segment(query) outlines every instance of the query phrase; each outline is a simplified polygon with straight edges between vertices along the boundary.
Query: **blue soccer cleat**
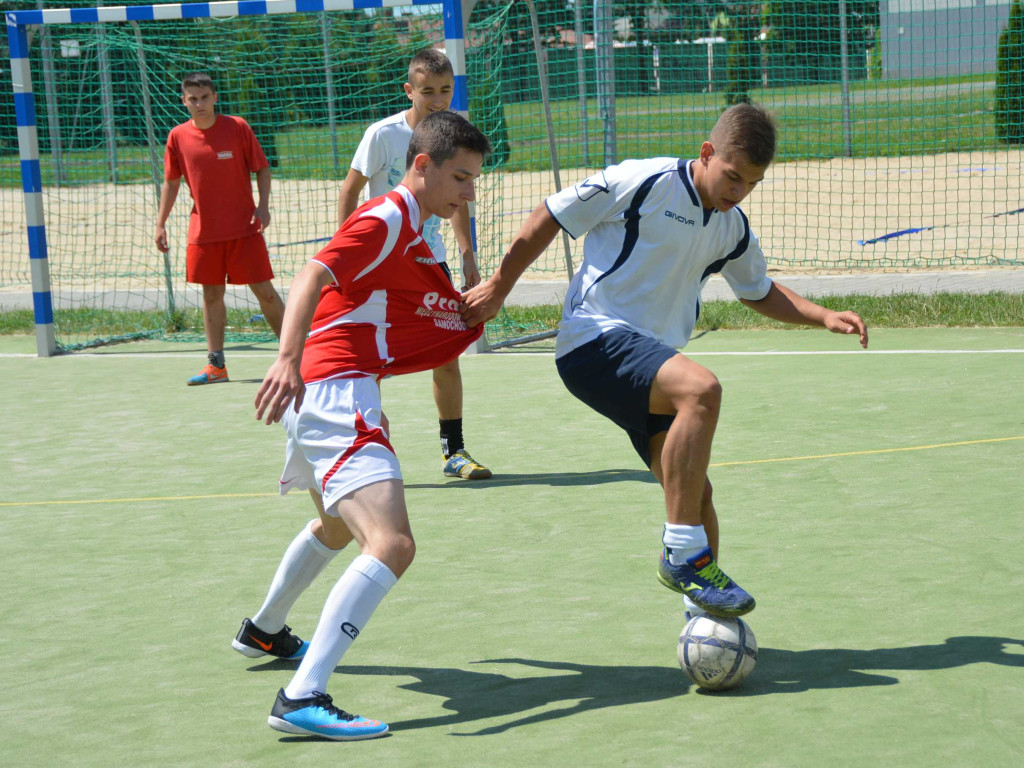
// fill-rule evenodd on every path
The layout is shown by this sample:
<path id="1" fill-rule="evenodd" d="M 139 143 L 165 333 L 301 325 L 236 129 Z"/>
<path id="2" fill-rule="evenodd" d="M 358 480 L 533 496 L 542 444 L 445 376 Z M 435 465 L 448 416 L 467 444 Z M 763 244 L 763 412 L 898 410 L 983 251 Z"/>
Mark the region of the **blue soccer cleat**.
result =
<path id="1" fill-rule="evenodd" d="M 729 618 L 741 616 L 753 610 L 755 606 L 755 599 L 720 569 L 709 548 L 705 548 L 681 564 L 673 566 L 669 559 L 669 551 L 666 547 L 661 556 L 657 578 L 664 586 L 683 594 L 699 607 L 711 615 Z"/>
<path id="2" fill-rule="evenodd" d="M 303 658 L 309 646 L 309 642 L 303 640 L 291 633 L 291 629 L 286 624 L 279 632 L 272 634 L 266 633 L 254 624 L 250 619 L 245 618 L 239 631 L 232 643 L 232 647 L 237 651 L 250 658 L 257 658 L 268 655 L 287 660 L 299 660 Z"/>
<path id="3" fill-rule="evenodd" d="M 275 730 L 291 734 L 314 735 L 333 740 L 361 740 L 381 737 L 388 733 L 388 725 L 379 721 L 350 714 L 334 706 L 332 698 L 325 693 L 315 692 L 311 697 L 299 699 L 289 699 L 281 688 L 267 722 Z"/>

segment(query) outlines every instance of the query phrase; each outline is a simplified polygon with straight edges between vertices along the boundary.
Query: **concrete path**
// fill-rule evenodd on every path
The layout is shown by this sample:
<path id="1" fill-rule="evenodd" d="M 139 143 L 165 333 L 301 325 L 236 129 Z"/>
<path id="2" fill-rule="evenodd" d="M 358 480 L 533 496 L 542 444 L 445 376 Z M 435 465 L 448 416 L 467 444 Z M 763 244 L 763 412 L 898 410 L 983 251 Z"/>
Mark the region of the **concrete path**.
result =
<path id="1" fill-rule="evenodd" d="M 895 293 L 922 293 L 949 292 L 982 293 L 996 291 L 1024 293 L 1024 268 L 926 272 L 849 274 L 837 275 L 771 275 L 778 281 L 807 297 L 854 294 L 888 295 Z M 508 304 L 524 306 L 562 303 L 568 284 L 567 280 L 523 280 L 513 288 Z M 93 292 L 72 291 L 69 299 L 76 304 L 87 302 L 130 308 L 152 307 L 156 301 L 163 307 L 162 292 L 131 293 L 120 291 L 108 291 L 98 298 Z M 28 291 L 0 291 L 0 311 L 32 308 L 32 294 Z M 710 279 L 703 293 L 703 300 L 735 299 L 724 279 L 716 275 Z M 225 300 L 229 307 L 254 305 L 255 301 L 246 288 L 230 286 Z M 197 307 L 202 302 L 197 288 L 189 286 L 189 303 Z"/>

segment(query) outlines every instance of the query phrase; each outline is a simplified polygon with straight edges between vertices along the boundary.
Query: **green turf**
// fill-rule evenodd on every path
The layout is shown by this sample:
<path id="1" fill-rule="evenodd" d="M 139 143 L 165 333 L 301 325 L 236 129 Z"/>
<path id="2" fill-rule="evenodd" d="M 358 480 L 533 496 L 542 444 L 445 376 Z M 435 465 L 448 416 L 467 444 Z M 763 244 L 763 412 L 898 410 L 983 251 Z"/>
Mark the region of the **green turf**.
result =
<path id="1" fill-rule="evenodd" d="M 726 393 L 710 473 L 723 526 L 723 566 L 759 598 L 749 622 L 762 646 L 758 667 L 742 689 L 722 696 L 698 693 L 679 671 L 674 654 L 682 617 L 678 599 L 653 579 L 662 513 L 660 495 L 618 430 L 591 414 L 564 391 L 547 353 L 464 356 L 468 448 L 497 471 L 494 480 L 474 483 L 442 479 L 428 374 L 385 381 L 384 398 L 407 483 L 418 558 L 348 654 L 330 686 L 340 705 L 390 722 L 395 734 L 375 742 L 338 744 L 287 737 L 264 725 L 275 693 L 291 677 L 291 663 L 247 661 L 228 647 L 242 617 L 256 612 L 281 553 L 312 512 L 308 497 L 275 495 L 283 433 L 253 420 L 251 401 L 273 354 L 270 346 L 228 350 L 231 384 L 200 388 L 183 386 L 203 361 L 201 347 L 145 342 L 50 359 L 0 356 L 6 397 L 4 441 L 0 441 L 0 573 L 6 585 L 2 623 L 3 764 L 14 766 L 573 766 L 857 766 L 1018 765 L 1024 746 L 1024 621 L 1020 468 L 1024 459 L 1024 331 L 1019 329 L 877 330 L 869 354 L 751 356 L 720 353 L 854 351 L 854 340 L 816 332 L 708 332 L 687 350 L 719 375 Z M 345 553 L 299 602 L 288 623 L 308 638 L 330 586 L 352 555 Z M 0 339 L 0 354 L 33 353 L 30 338 Z M 982 354 L 937 354 L 935 350 L 991 350 Z"/>

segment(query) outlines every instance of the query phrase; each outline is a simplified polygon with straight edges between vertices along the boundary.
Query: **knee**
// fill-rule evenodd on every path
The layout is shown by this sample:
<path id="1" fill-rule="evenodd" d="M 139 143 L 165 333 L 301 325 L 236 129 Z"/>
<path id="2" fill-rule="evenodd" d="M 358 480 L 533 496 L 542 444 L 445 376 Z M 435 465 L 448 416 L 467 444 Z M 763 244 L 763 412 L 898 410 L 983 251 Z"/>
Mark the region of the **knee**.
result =
<path id="1" fill-rule="evenodd" d="M 416 544 L 411 534 L 402 533 L 390 537 L 383 549 L 381 560 L 392 570 L 396 577 L 401 577 L 411 564 L 415 556 Z"/>
<path id="2" fill-rule="evenodd" d="M 272 283 L 268 282 L 250 284 L 250 289 L 260 302 L 274 302 L 278 300 L 279 296 Z"/>
<path id="3" fill-rule="evenodd" d="M 456 358 L 451 361 L 435 368 L 434 373 L 435 377 L 444 377 L 456 375 L 459 375 L 459 365 L 458 358 Z"/>
<path id="4" fill-rule="evenodd" d="M 332 521 L 337 520 L 337 524 L 324 525 L 321 519 L 314 521 L 311 529 L 313 534 L 323 545 L 332 550 L 339 550 L 343 549 L 352 541 L 353 537 L 349 530 L 339 518 L 330 518 Z"/>
<path id="5" fill-rule="evenodd" d="M 700 378 L 698 393 L 699 399 L 716 405 L 720 404 L 722 396 L 722 385 L 716 376 L 708 370 L 705 375 Z"/>
<path id="6" fill-rule="evenodd" d="M 205 306 L 216 306 L 223 303 L 226 289 L 223 285 L 203 285 L 203 301 Z"/>
<path id="7" fill-rule="evenodd" d="M 694 405 L 715 412 L 719 410 L 722 398 L 722 386 L 717 377 L 710 371 L 706 369 L 701 370 L 688 378 L 685 390 L 682 394 L 683 405 Z"/>

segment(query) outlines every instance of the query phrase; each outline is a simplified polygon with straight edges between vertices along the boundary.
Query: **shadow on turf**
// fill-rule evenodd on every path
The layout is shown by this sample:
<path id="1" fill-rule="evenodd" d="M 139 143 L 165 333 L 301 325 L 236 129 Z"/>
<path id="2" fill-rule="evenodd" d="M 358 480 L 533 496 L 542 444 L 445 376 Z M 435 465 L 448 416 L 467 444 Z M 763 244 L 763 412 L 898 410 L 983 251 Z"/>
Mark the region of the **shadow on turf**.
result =
<path id="1" fill-rule="evenodd" d="M 680 670 L 657 666 L 597 666 L 571 663 L 509 658 L 474 662 L 478 664 L 513 664 L 564 673 L 532 677 L 512 677 L 496 672 L 482 672 L 449 668 L 344 666 L 337 668 L 337 672 L 353 675 L 382 675 L 417 678 L 416 682 L 400 684 L 400 688 L 447 698 L 442 708 L 453 711 L 445 715 L 388 723 L 394 731 L 455 725 L 494 718 L 513 717 L 509 721 L 472 732 L 451 734 L 461 736 L 497 734 L 516 727 L 610 707 L 669 699 L 685 694 L 691 685 Z M 521 714 L 564 701 L 564 706 L 542 712 Z"/>
<path id="2" fill-rule="evenodd" d="M 651 472 L 646 470 L 610 469 L 585 472 L 539 473 L 525 473 L 519 474 L 505 473 L 495 474 L 492 478 L 467 482 L 460 479 L 454 479 L 449 482 L 435 483 L 405 484 L 406 489 L 436 489 L 445 488 L 476 489 L 506 486 L 545 485 L 556 487 L 586 486 L 607 483 L 632 481 L 656 484 L 657 480 Z"/>
<path id="3" fill-rule="evenodd" d="M 470 732 L 452 733 L 457 736 L 493 735 L 524 725 L 557 719 L 604 708 L 664 700 L 686 694 L 693 687 L 680 670 L 659 666 L 599 666 L 514 658 L 485 660 L 474 663 L 496 665 L 512 664 L 563 673 L 529 677 L 512 677 L 499 673 L 461 669 L 388 666 L 338 666 L 336 673 L 350 675 L 370 675 L 415 678 L 415 682 L 401 683 L 400 688 L 447 699 L 441 706 L 451 714 L 389 723 L 393 731 L 452 726 L 495 718 L 512 718 L 505 722 Z M 1024 639 L 967 636 L 948 638 L 943 644 L 861 650 L 849 649 L 821 649 L 797 651 L 761 647 L 755 673 L 738 689 L 716 693 L 697 691 L 705 696 L 737 697 L 898 684 L 899 678 L 864 670 L 922 671 L 948 669 L 975 663 L 987 663 L 1024 668 Z M 249 668 L 254 672 L 295 668 L 297 662 L 277 661 Z M 564 706 L 527 714 L 563 702 Z"/>
<path id="4" fill-rule="evenodd" d="M 820 649 L 797 651 L 769 648 L 759 648 L 757 666 L 752 676 L 742 687 L 726 693 L 731 696 L 750 696 L 784 693 L 797 693 L 815 689 L 849 688 L 896 684 L 900 682 L 897 677 L 875 673 L 876 670 L 921 671 L 947 669 L 978 663 L 985 663 L 1024 668 L 1024 640 L 1004 637 L 960 636 L 949 638 L 942 644 L 860 650 L 848 649 Z"/>

